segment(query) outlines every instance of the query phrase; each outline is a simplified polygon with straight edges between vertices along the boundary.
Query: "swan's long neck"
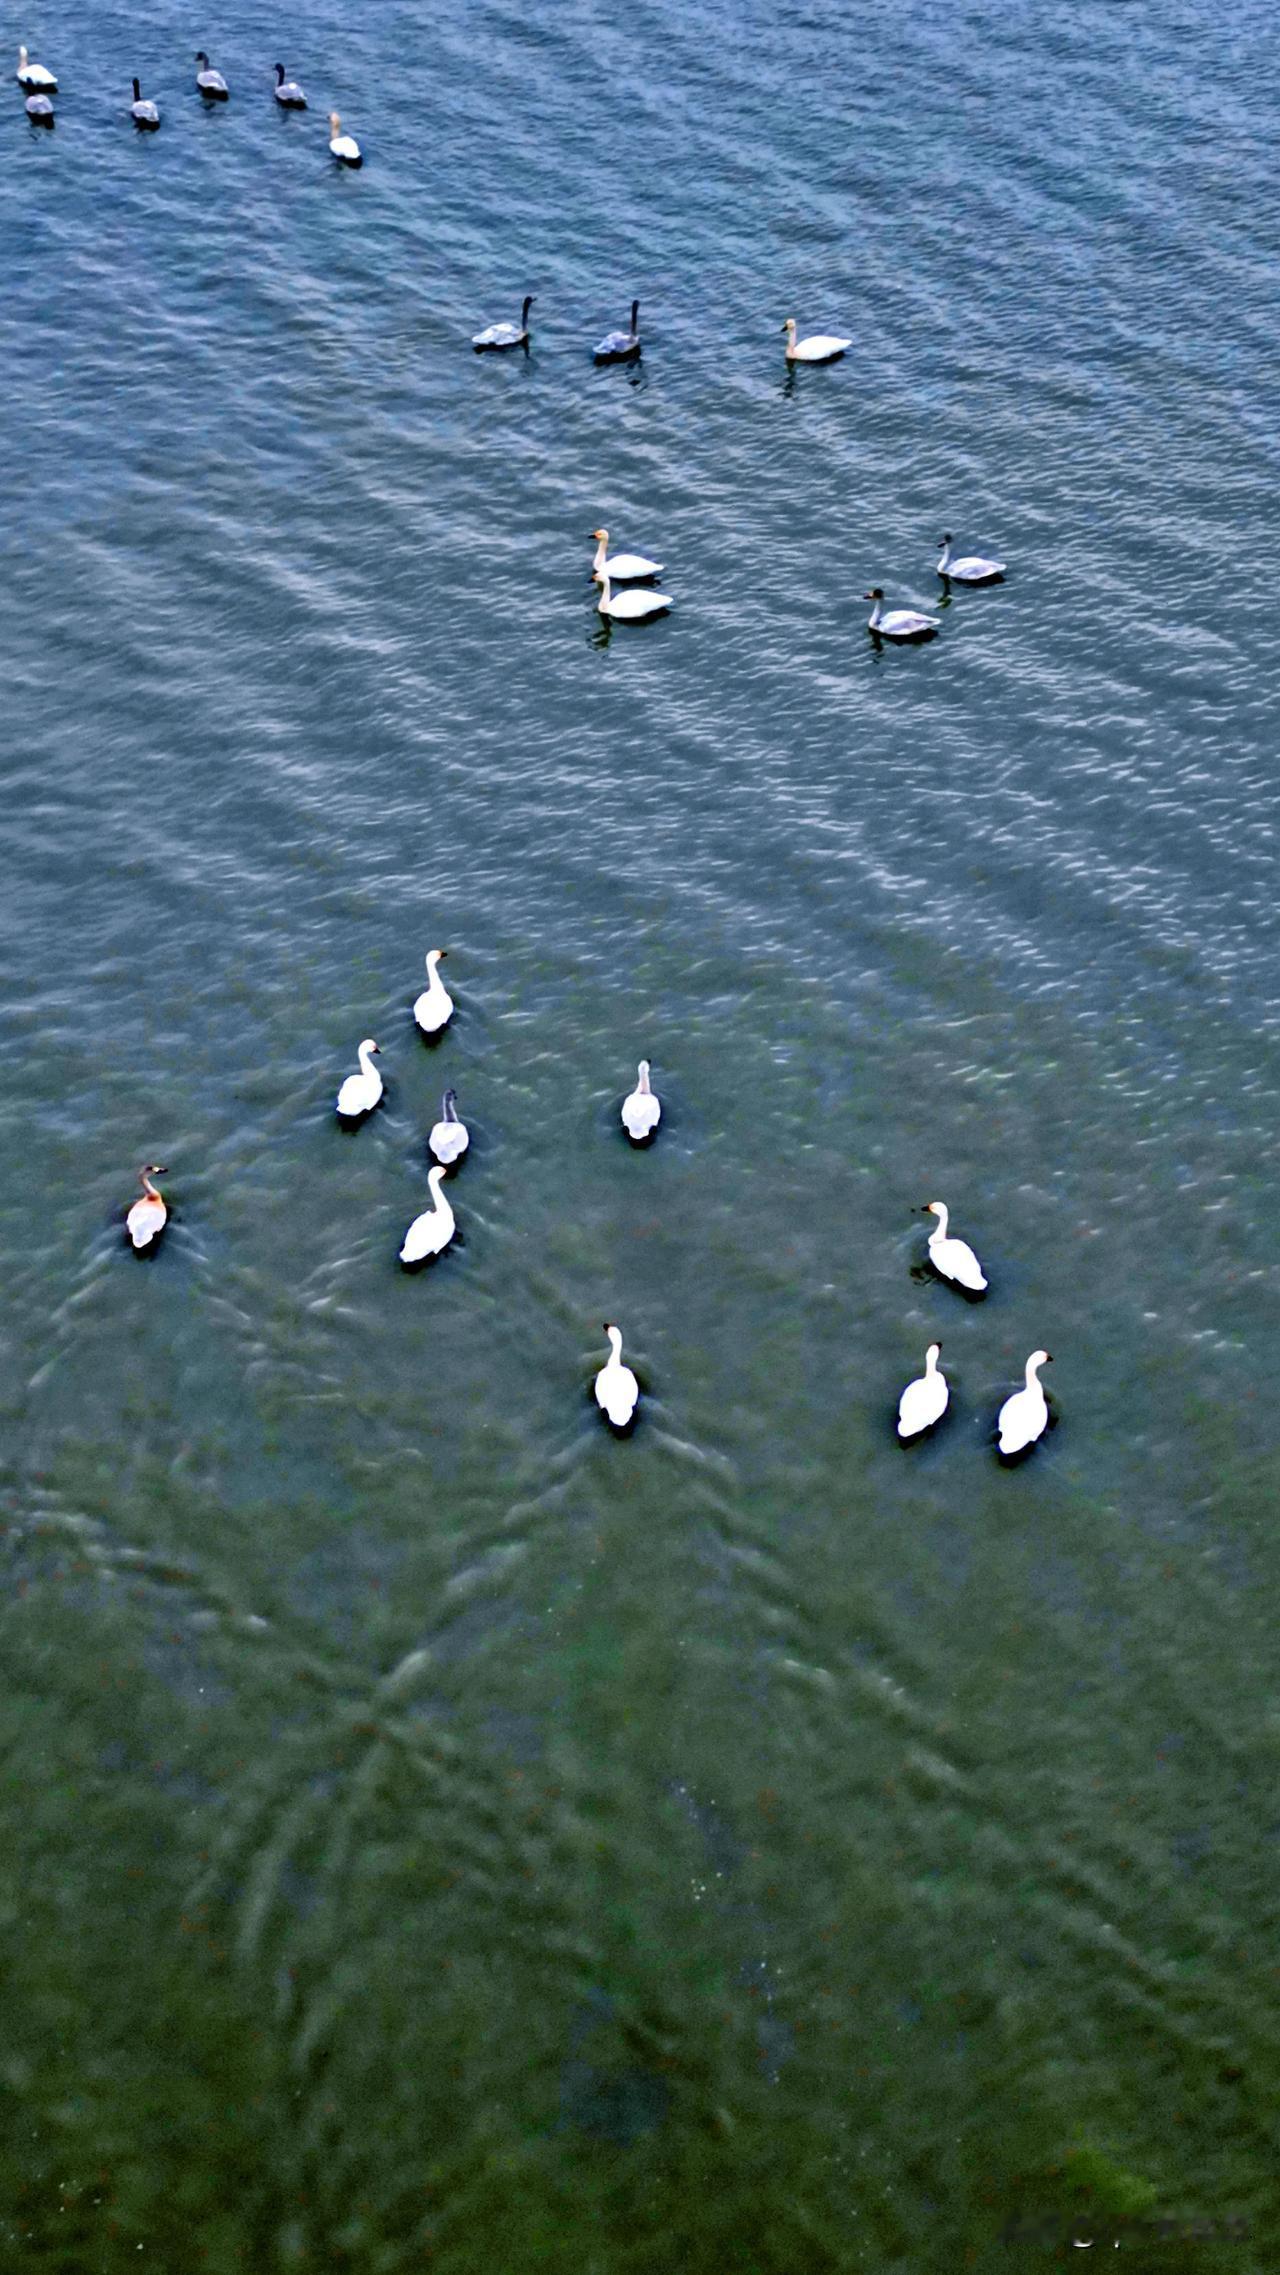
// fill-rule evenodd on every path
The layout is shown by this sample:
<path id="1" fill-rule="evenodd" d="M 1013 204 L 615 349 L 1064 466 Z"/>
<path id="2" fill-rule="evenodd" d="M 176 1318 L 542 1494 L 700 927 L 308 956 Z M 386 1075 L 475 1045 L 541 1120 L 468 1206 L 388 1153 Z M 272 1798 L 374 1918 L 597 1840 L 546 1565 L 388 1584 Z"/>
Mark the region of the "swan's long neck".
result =
<path id="1" fill-rule="evenodd" d="M 427 954 L 425 961 L 427 973 L 432 984 L 436 983 L 438 976 L 438 963 L 441 951 L 433 950 Z"/>
<path id="2" fill-rule="evenodd" d="M 440 1188 L 445 1175 L 445 1170 L 443 1166 L 436 1166 L 429 1173 L 429 1187 L 431 1191 L 433 1200 L 437 1208 L 447 1205 L 442 1203 Z"/>
<path id="3" fill-rule="evenodd" d="M 593 562 L 593 573 L 599 576 L 603 573 L 608 556 L 607 551 L 608 536 L 606 531 L 599 540 Z"/>
<path id="4" fill-rule="evenodd" d="M 358 1057 L 361 1070 L 366 1078 L 372 1077 L 375 1071 L 372 1066 L 372 1052 L 369 1044 L 361 1044 L 358 1053 Z"/>
<path id="5" fill-rule="evenodd" d="M 534 296 L 525 296 L 522 307 L 521 316 L 521 329 L 527 329 L 529 310 L 533 302 Z"/>
<path id="6" fill-rule="evenodd" d="M 873 603 L 872 613 L 869 619 L 869 626 L 874 629 L 879 625 L 882 613 L 882 600 L 877 597 Z M 942 1219 L 942 1228 L 945 1232 L 945 1219 Z"/>
<path id="7" fill-rule="evenodd" d="M 1033 1356 L 1028 1359 L 1025 1371 L 1025 1383 L 1028 1390 L 1041 1388 L 1038 1377 L 1038 1369 L 1041 1362 L 1037 1357 Z"/>
<path id="8" fill-rule="evenodd" d="M 950 536 L 943 539 L 941 556 L 937 565 L 938 573 L 945 574 L 952 558 L 952 542 Z"/>
<path id="9" fill-rule="evenodd" d="M 934 1237 L 946 1239 L 948 1231 L 949 1213 L 946 1205 L 938 1204 L 934 1212 L 937 1219 L 936 1229 Z M 878 612 L 879 603 L 875 604 Z"/>
<path id="10" fill-rule="evenodd" d="M 451 1088 L 444 1095 L 442 1111 L 443 1119 L 447 1122 L 456 1123 L 458 1119 L 455 1101 L 455 1094 Z"/>
<path id="11" fill-rule="evenodd" d="M 937 1345 L 932 1345 L 927 1348 L 925 1373 L 927 1377 L 933 1377 L 938 1372 L 938 1364 L 939 1354 Z"/>
<path id="12" fill-rule="evenodd" d="M 639 304 L 638 300 L 634 300 L 631 307 L 631 314 L 630 331 L 633 338 L 637 336 L 637 329 Z"/>
<path id="13" fill-rule="evenodd" d="M 142 1186 L 147 1197 L 154 1201 L 158 1201 L 162 1198 L 154 1184 L 149 1171 L 144 1170 L 140 1173 Z"/>
<path id="14" fill-rule="evenodd" d="M 649 1062 L 643 1061 L 639 1063 L 637 1088 L 640 1095 L 650 1095 L 650 1073 Z"/>
<path id="15" fill-rule="evenodd" d="M 606 568 L 602 565 L 600 571 L 601 593 L 598 605 L 598 612 L 607 613 L 611 598 L 611 590 L 610 579 Z"/>
<path id="16" fill-rule="evenodd" d="M 621 1362 L 622 1338 L 620 1329 L 615 1326 L 610 1326 L 607 1331 L 612 1353 L 611 1363 L 615 1365 Z"/>

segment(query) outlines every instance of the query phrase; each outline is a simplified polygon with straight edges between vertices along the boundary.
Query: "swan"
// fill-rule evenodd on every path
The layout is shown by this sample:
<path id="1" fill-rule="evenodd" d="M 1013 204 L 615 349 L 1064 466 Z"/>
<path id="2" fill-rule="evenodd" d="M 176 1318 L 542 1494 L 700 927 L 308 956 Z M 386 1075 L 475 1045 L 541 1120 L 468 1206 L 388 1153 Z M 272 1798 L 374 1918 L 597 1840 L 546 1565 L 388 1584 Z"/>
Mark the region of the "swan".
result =
<path id="1" fill-rule="evenodd" d="M 928 1431 L 938 1422 L 946 1410 L 949 1400 L 949 1385 L 938 1365 L 941 1345 L 934 1341 L 926 1349 L 925 1374 L 910 1382 L 904 1389 L 899 1400 L 897 1427 L 898 1437 L 905 1442 Z"/>
<path id="2" fill-rule="evenodd" d="M 589 533 L 598 542 L 591 575 L 598 581 L 605 573 L 613 582 L 625 582 L 656 577 L 662 573 L 663 564 L 639 555 L 623 554 L 608 555 L 608 530 L 601 528 Z"/>
<path id="3" fill-rule="evenodd" d="M 399 1254 L 401 1263 L 408 1265 L 421 1263 L 442 1253 L 454 1238 L 456 1227 L 454 1212 L 441 1190 L 446 1173 L 445 1166 L 435 1166 L 427 1174 L 433 1205 L 414 1219 L 407 1230 Z"/>
<path id="4" fill-rule="evenodd" d="M 429 986 L 418 995 L 413 1007 L 415 1020 L 420 1030 L 427 1036 L 432 1036 L 442 1031 L 452 1016 L 454 1008 L 453 1001 L 438 974 L 438 963 L 448 952 L 442 949 L 432 949 L 425 958 Z"/>
<path id="5" fill-rule="evenodd" d="M 939 628 L 940 620 L 912 610 L 895 610 L 884 614 L 882 606 L 884 596 L 882 588 L 873 588 L 864 595 L 875 603 L 867 626 L 871 632 L 893 640 L 911 641 L 931 638 Z"/>
<path id="6" fill-rule="evenodd" d="M 624 1100 L 621 1110 L 621 1119 L 628 1135 L 634 1143 L 641 1143 L 656 1131 L 661 1117 L 661 1103 L 650 1087 L 650 1061 L 642 1060 L 639 1064 L 636 1090 Z"/>
<path id="7" fill-rule="evenodd" d="M 143 1167 L 138 1174 L 145 1193 L 129 1209 L 126 1221 L 128 1233 L 134 1249 L 139 1252 L 149 1247 L 158 1239 L 166 1224 L 168 1213 L 166 1202 L 151 1181 L 153 1177 L 166 1173 L 164 1165 L 152 1164 Z"/>
<path id="8" fill-rule="evenodd" d="M 343 1119 L 352 1120 L 365 1116 L 377 1106 L 383 1095 L 384 1087 L 381 1075 L 370 1063 L 372 1056 L 379 1053 L 379 1046 L 372 1038 L 366 1038 L 359 1046 L 358 1054 L 360 1071 L 345 1078 L 337 1095 L 336 1112 Z"/>
<path id="9" fill-rule="evenodd" d="M 362 164 L 362 153 L 354 137 L 341 133 L 341 121 L 338 113 L 334 111 L 329 114 L 331 134 L 329 145 L 330 153 L 339 164 L 352 168 L 359 168 Z"/>
<path id="10" fill-rule="evenodd" d="M 45 94 L 33 94 L 26 97 L 25 108 L 28 117 L 35 125 L 52 127 L 56 121 L 52 101 Z"/>
<path id="11" fill-rule="evenodd" d="M 27 49 L 24 45 L 19 47 L 16 77 L 19 84 L 29 91 L 51 94 L 58 92 L 58 83 L 55 75 L 44 66 L 29 63 Z"/>
<path id="12" fill-rule="evenodd" d="M 607 569 L 601 574 L 601 594 L 597 604 L 597 613 L 621 621 L 639 622 L 666 611 L 674 604 L 671 597 L 658 591 L 633 589 L 622 592 L 615 597 L 611 595 L 610 579 Z"/>
<path id="13" fill-rule="evenodd" d="M 963 1241 L 948 1235 L 948 1207 L 937 1201 L 926 1204 L 926 1213 L 933 1213 L 939 1220 L 935 1229 L 930 1233 L 927 1244 L 929 1259 L 939 1276 L 970 1292 L 979 1293 L 986 1291 L 988 1283 L 978 1259 L 971 1247 Z"/>
<path id="14" fill-rule="evenodd" d="M 202 96 L 211 101 L 219 101 L 228 99 L 229 91 L 223 75 L 210 67 L 208 56 L 203 50 L 196 55 L 197 66 L 196 85 Z"/>
<path id="15" fill-rule="evenodd" d="M 274 91 L 274 98 L 279 107 L 304 110 L 308 107 L 305 93 L 299 83 L 286 77 L 283 64 L 277 62 L 275 66 L 276 80 Z"/>
<path id="16" fill-rule="evenodd" d="M 639 353 L 641 344 L 638 329 L 638 313 L 639 303 L 638 298 L 631 303 L 630 328 L 627 332 L 618 331 L 610 332 L 599 342 L 594 350 L 594 359 L 598 362 L 631 359 Z"/>
<path id="17" fill-rule="evenodd" d="M 535 297 L 527 294 L 523 300 L 519 325 L 509 322 L 495 324 L 473 336 L 471 345 L 478 352 L 500 350 L 529 345 L 528 316 Z"/>
<path id="18" fill-rule="evenodd" d="M 158 129 L 161 123 L 159 110 L 154 102 L 142 98 L 139 80 L 135 77 L 132 82 L 133 98 L 130 114 L 135 124 L 141 129 L 150 130 Z"/>
<path id="19" fill-rule="evenodd" d="M 796 319 L 789 317 L 782 327 L 788 342 L 785 352 L 787 362 L 823 363 L 838 359 L 853 345 L 852 339 L 829 335 L 812 335 L 796 341 Z"/>
<path id="20" fill-rule="evenodd" d="M 1010 1396 L 1000 1408 L 997 1422 L 998 1450 L 1007 1459 L 1026 1451 L 1044 1434 L 1049 1420 L 1046 1398 L 1038 1379 L 1038 1369 L 1050 1360 L 1050 1354 L 1042 1349 L 1032 1352 L 1026 1363 L 1024 1388 Z"/>
<path id="21" fill-rule="evenodd" d="M 597 1403 L 615 1429 L 624 1429 L 633 1419 L 639 1395 L 639 1387 L 634 1373 L 621 1362 L 622 1335 L 618 1326 L 605 1323 L 605 1331 L 611 1346 L 611 1357 L 595 1376 L 594 1392 Z"/>
<path id="22" fill-rule="evenodd" d="M 458 1115 L 456 1109 L 456 1091 L 450 1087 L 444 1094 L 441 1119 L 433 1126 L 429 1136 L 429 1147 L 436 1160 L 446 1167 L 452 1166 L 465 1154 L 469 1145 L 469 1131 Z"/>
<path id="23" fill-rule="evenodd" d="M 950 550 L 952 542 L 951 533 L 946 533 L 940 541 L 941 556 L 937 564 L 937 573 L 945 579 L 972 584 L 979 584 L 999 580 L 1006 570 L 1003 562 L 979 556 L 952 558 Z"/>

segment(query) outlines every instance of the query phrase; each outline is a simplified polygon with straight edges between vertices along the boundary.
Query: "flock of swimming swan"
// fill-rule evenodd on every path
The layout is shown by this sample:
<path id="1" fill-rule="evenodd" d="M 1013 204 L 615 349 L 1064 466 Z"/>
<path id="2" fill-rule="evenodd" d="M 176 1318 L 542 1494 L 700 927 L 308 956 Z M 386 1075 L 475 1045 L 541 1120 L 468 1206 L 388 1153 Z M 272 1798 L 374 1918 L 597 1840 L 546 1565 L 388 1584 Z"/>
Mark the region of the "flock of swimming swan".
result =
<path id="1" fill-rule="evenodd" d="M 408 1226 L 398 1255 L 404 1267 L 413 1269 L 442 1254 L 455 1238 L 456 1220 L 443 1183 L 468 1150 L 469 1135 L 451 1087 L 427 1142 L 435 1163 L 427 1175 L 431 1205 Z M 592 578 L 600 587 L 597 612 L 613 621 L 640 624 L 673 607 L 672 597 L 656 588 L 664 564 L 639 553 L 609 553 L 609 531 L 593 530 Z M 1003 1402 L 997 1420 L 997 1447 L 1006 1460 L 1020 1457 L 1045 1433 L 1050 1416 L 1037 1373 L 1050 1355 L 1038 1349 L 1027 1360 L 1024 1388 Z M 929 1344 L 924 1374 L 905 1386 L 898 1405 L 897 1432 L 903 1442 L 915 1441 L 934 1430 L 949 1408 L 949 1384 L 939 1365 L 940 1343 Z M 621 1329 L 605 1323 L 611 1356 L 594 1378 L 595 1401 L 615 1431 L 627 1431 L 635 1420 L 640 1394 L 636 1376 L 622 1361 Z M 930 1263 L 937 1275 L 972 1297 L 984 1294 L 988 1284 L 972 1248 L 949 1234 L 946 1205 L 928 1204 L 939 1221 L 927 1244 Z M 347 1125 L 358 1124 L 374 1111 L 384 1095 L 377 1040 L 365 1038 L 358 1047 L 358 1069 L 342 1082 L 335 1101 L 337 1117 Z M 165 1165 L 150 1163 L 138 1172 L 143 1192 L 126 1213 L 127 1238 L 138 1253 L 153 1251 L 168 1222 L 168 1205 L 154 1181 Z M 867 628 L 878 641 L 919 642 L 936 634 L 940 619 L 909 609 L 884 610 L 882 587 L 866 594 L 874 604 Z M 651 1142 L 661 1119 L 661 1103 L 651 1086 L 649 1063 L 640 1061 L 635 1089 L 621 1105 L 621 1122 L 634 1147 Z M 20 46 L 16 74 L 32 124 L 52 127 L 58 80 Z M 446 951 L 433 948 L 426 957 L 428 983 L 413 1005 L 416 1025 L 431 1040 L 446 1028 L 455 1007 L 437 969 Z M 835 362 L 853 345 L 849 337 L 817 333 L 798 339 L 796 319 L 788 317 L 782 327 L 788 364 L 818 365 Z M 980 555 L 955 557 L 949 532 L 943 538 L 936 573 L 946 581 L 977 586 L 1001 581 L 1006 564 Z M 533 294 L 525 295 L 518 322 L 498 322 L 472 336 L 477 354 L 529 349 Z M 640 356 L 639 300 L 632 300 L 628 327 L 607 333 L 592 350 L 598 363 L 631 362 Z M 230 88 L 202 49 L 196 56 L 195 87 L 211 105 L 228 101 Z M 329 113 L 331 155 L 342 167 L 359 168 L 363 154 L 334 111 Z M 281 111 L 302 112 L 309 107 L 304 88 L 277 62 L 273 98 Z M 139 131 L 155 132 L 161 124 L 160 110 L 133 78 L 130 117 Z"/>
<path id="2" fill-rule="evenodd" d="M 24 93 L 26 114 L 34 126 L 51 129 L 57 120 L 52 98 L 60 89 L 56 75 L 43 65 L 31 63 L 26 46 L 20 46 L 16 78 Z M 212 105 L 229 101 L 230 90 L 224 76 L 210 65 L 208 54 L 200 50 L 196 56 L 195 87 L 205 102 Z M 355 169 L 363 164 L 362 153 L 354 137 L 342 132 L 340 114 L 331 110 L 329 152 L 339 165 Z M 308 99 L 300 83 L 287 77 L 284 65 L 275 64 L 274 100 L 281 110 L 301 112 L 309 108 Z M 156 132 L 161 124 L 161 113 L 155 101 L 142 96 L 139 79 L 132 79 L 132 99 L 128 114 L 140 132 Z"/>

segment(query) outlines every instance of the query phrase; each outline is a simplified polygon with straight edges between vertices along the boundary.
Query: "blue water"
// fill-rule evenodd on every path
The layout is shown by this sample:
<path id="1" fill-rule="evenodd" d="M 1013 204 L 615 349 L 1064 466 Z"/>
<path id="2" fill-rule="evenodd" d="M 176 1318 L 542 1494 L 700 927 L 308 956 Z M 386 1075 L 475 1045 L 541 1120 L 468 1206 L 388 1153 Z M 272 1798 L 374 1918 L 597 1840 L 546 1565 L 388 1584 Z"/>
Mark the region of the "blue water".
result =
<path id="1" fill-rule="evenodd" d="M 186 2262 L 196 2233 L 209 2270 L 1007 2268 L 1120 2241 L 1127 2267 L 1268 2269 L 1274 2232 L 1274 1183 L 1280 1082 L 1269 592 L 1280 216 L 1270 20 L 1203 7 L 678 7 L 338 11 L 325 1 L 296 24 L 46 12 L 19 33 L 62 82 L 52 134 L 5 112 L 5 741 L 0 1309 L 10 1560 L 6 1669 L 8 1933 L 21 1987 L 6 2032 L 0 2210 L 14 2263 L 91 2270 Z M 396 1268 L 446 1083 L 471 1127 L 453 1250 L 420 1279 Z M 590 529 L 665 561 L 670 617 L 607 630 L 593 611 Z M 1023 1469 L 998 1470 L 990 1420 L 1040 1343 L 1060 1424 Z M 992 1294 L 974 1309 L 922 1275 L 923 1201 L 938 1196 L 986 1262 Z M 945 1430 L 907 1456 L 893 1443 L 893 1402 L 936 1335 L 954 1392 Z M 589 1403 L 610 1318 L 645 1389 L 637 1435 L 614 1444 Z M 165 1161 L 173 1221 L 153 1263 L 128 1255 L 120 1227 L 141 1160 Z M 388 1103 L 354 1136 L 330 1111 L 362 1035 L 380 1040 Z M 943 620 L 925 649 L 876 649 L 865 631 L 868 586 Z M 1003 586 L 946 595 L 932 568 L 941 531 L 1010 563 Z M 616 1117 L 643 1054 L 665 1105 L 657 1145 L 631 1156 Z M 409 1015 L 436 943 L 459 1010 L 431 1051 Z M 474 358 L 469 336 L 536 294 L 529 356 Z M 788 373 L 780 325 L 851 335 L 842 363 Z M 644 353 L 632 368 L 590 360 L 639 294 Z M 324 148 L 334 105 L 367 161 L 345 176 Z M 191 83 L 200 43 L 232 88 L 207 112 Z M 310 92 L 306 117 L 275 114 L 276 57 Z M 126 117 L 135 70 L 164 124 L 140 138 Z"/>

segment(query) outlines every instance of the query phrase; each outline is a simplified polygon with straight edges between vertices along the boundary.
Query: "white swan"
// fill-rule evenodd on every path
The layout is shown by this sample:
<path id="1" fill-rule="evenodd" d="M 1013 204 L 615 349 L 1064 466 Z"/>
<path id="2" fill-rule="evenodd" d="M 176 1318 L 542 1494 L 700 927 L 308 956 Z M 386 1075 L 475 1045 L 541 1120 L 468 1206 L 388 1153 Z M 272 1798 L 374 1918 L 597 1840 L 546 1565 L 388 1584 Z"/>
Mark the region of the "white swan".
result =
<path id="1" fill-rule="evenodd" d="M 202 96 L 211 101 L 227 100 L 229 92 L 226 81 L 220 73 L 210 67 L 208 55 L 203 51 L 198 51 L 196 58 L 197 66 L 196 85 Z"/>
<path id="2" fill-rule="evenodd" d="M 1003 577 L 1006 563 L 979 556 L 952 557 L 950 549 L 952 542 L 951 533 L 946 533 L 941 540 L 941 556 L 937 564 L 937 573 L 946 579 L 963 583 L 978 584 L 994 581 Z"/>
<path id="3" fill-rule="evenodd" d="M 639 353 L 641 344 L 638 329 L 638 313 L 639 303 L 638 298 L 631 303 L 630 327 L 627 332 L 615 331 L 608 334 L 599 342 L 593 352 L 596 361 L 601 362 L 630 359 Z"/>
<path id="4" fill-rule="evenodd" d="M 787 362 L 823 363 L 835 360 L 844 354 L 853 344 L 852 339 L 830 335 L 811 335 L 797 342 L 795 318 L 789 317 L 782 327 L 788 342 L 785 352 Z"/>
<path id="5" fill-rule="evenodd" d="M 885 613 L 882 606 L 884 596 L 882 588 L 872 588 L 863 596 L 872 600 L 874 604 L 867 628 L 873 633 L 893 640 L 921 640 L 932 637 L 939 628 L 940 620 L 912 610 L 896 610 Z"/>
<path id="6" fill-rule="evenodd" d="M 308 107 L 306 94 L 298 82 L 286 78 L 284 65 L 278 62 L 275 66 L 276 80 L 274 91 L 274 98 L 279 107 L 304 110 Z"/>
<path id="7" fill-rule="evenodd" d="M 597 582 L 606 574 L 613 582 L 625 582 L 655 577 L 662 573 L 663 564 L 639 555 L 625 554 L 608 555 L 608 530 L 601 528 L 589 533 L 597 542 L 597 549 L 593 560 L 592 575 Z"/>
<path id="8" fill-rule="evenodd" d="M 641 1143 L 657 1129 L 661 1116 L 661 1103 L 650 1087 L 650 1061 L 642 1060 L 639 1064 L 636 1090 L 624 1100 L 621 1110 L 621 1119 L 628 1135 L 634 1143 Z"/>
<path id="9" fill-rule="evenodd" d="M 58 83 L 55 75 L 44 66 L 29 63 L 27 49 L 24 45 L 19 47 L 16 77 L 19 84 L 29 91 L 50 94 L 58 92 Z"/>
<path id="10" fill-rule="evenodd" d="M 469 1131 L 458 1115 L 456 1109 L 456 1091 L 450 1087 L 444 1094 L 441 1119 L 433 1126 L 429 1136 L 429 1148 L 437 1161 L 446 1167 L 452 1166 L 465 1154 L 469 1145 Z"/>
<path id="11" fill-rule="evenodd" d="M 349 134 L 342 133 L 340 115 L 335 110 L 329 114 L 331 138 L 328 145 L 330 153 L 339 164 L 354 169 L 362 166 L 362 154 L 356 139 Z"/>
<path id="12" fill-rule="evenodd" d="M 25 108 L 28 118 L 36 125 L 52 127 L 56 121 L 52 101 L 45 94 L 33 94 L 26 97 Z"/>
<path id="13" fill-rule="evenodd" d="M 372 1038 L 361 1041 L 358 1052 L 360 1071 L 345 1078 L 337 1095 L 336 1111 L 341 1118 L 351 1120 L 367 1115 L 376 1107 L 383 1095 L 384 1085 L 380 1073 L 370 1063 L 373 1055 L 379 1053 L 379 1046 Z"/>
<path id="14" fill-rule="evenodd" d="M 153 101 L 142 98 L 139 80 L 135 77 L 132 82 L 133 98 L 130 114 L 136 126 L 144 130 L 154 130 L 159 128 L 161 122 L 158 107 Z"/>
<path id="15" fill-rule="evenodd" d="M 410 1265 L 423 1262 L 442 1253 L 454 1238 L 456 1227 L 454 1212 L 441 1189 L 446 1173 L 444 1166 L 435 1166 L 428 1172 L 428 1180 L 433 1206 L 414 1219 L 407 1230 L 399 1253 L 401 1263 Z"/>
<path id="16" fill-rule="evenodd" d="M 429 983 L 415 1001 L 413 1009 L 416 1023 L 424 1034 L 431 1036 L 441 1032 L 451 1018 L 454 1008 L 453 1001 L 438 974 L 438 963 L 448 952 L 442 949 L 432 949 L 427 955 L 425 960 Z"/>
<path id="17" fill-rule="evenodd" d="M 932 1428 L 946 1411 L 949 1399 L 949 1385 L 938 1365 L 941 1344 L 934 1342 L 927 1347 L 925 1373 L 908 1384 L 901 1394 L 898 1410 L 897 1429 L 899 1438 L 905 1441 Z"/>
<path id="18" fill-rule="evenodd" d="M 611 1357 L 595 1376 L 594 1392 L 597 1403 L 615 1429 L 624 1429 L 633 1418 L 639 1395 L 639 1387 L 634 1373 L 621 1362 L 622 1337 L 618 1326 L 605 1323 L 605 1331 L 611 1346 Z"/>
<path id="19" fill-rule="evenodd" d="M 502 350 L 529 345 L 528 316 L 535 297 L 527 294 L 523 300 L 519 325 L 509 322 L 495 324 L 473 336 L 471 344 L 477 352 Z"/>
<path id="20" fill-rule="evenodd" d="M 1010 1396 L 1000 1408 L 997 1425 L 999 1453 L 1007 1458 L 1025 1451 L 1043 1435 L 1048 1425 L 1048 1406 L 1038 1378 L 1038 1369 L 1050 1360 L 1050 1354 L 1043 1350 L 1035 1350 L 1026 1361 L 1024 1388 Z"/>
<path id="21" fill-rule="evenodd" d="M 946 1204 L 937 1201 L 926 1204 L 926 1213 L 933 1213 L 940 1220 L 929 1236 L 927 1245 L 930 1262 L 941 1277 L 970 1292 L 979 1293 L 987 1289 L 988 1283 L 975 1252 L 967 1243 L 948 1234 L 949 1211 Z"/>
<path id="22" fill-rule="evenodd" d="M 634 588 L 612 596 L 609 575 L 606 569 L 600 579 L 602 590 L 597 605 L 597 613 L 619 621 L 638 622 L 667 611 L 673 604 L 671 597 L 656 590 Z"/>
<path id="23" fill-rule="evenodd" d="M 136 1251 L 144 1250 L 155 1242 L 165 1227 L 168 1213 L 166 1202 L 151 1181 L 154 1176 L 165 1173 L 164 1165 L 152 1164 L 143 1167 L 139 1173 L 145 1196 L 134 1202 L 128 1212 L 126 1223 L 131 1242 Z"/>

